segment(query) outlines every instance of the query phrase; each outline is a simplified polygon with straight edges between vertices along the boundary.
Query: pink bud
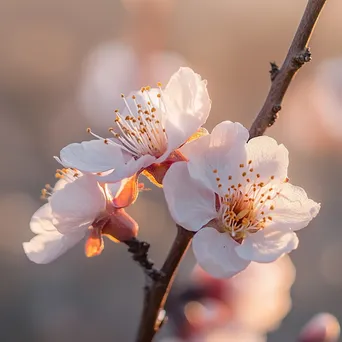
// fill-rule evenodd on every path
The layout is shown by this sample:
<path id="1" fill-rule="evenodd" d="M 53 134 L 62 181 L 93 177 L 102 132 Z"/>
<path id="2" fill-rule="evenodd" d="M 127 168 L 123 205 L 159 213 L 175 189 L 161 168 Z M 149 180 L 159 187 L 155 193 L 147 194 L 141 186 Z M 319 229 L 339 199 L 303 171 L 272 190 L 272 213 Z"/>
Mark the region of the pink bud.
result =
<path id="1" fill-rule="evenodd" d="M 340 334 L 340 326 L 338 321 L 335 316 L 328 313 L 321 313 L 316 315 L 305 325 L 300 334 L 299 338 L 299 342 L 337 342 L 339 338 Z"/>

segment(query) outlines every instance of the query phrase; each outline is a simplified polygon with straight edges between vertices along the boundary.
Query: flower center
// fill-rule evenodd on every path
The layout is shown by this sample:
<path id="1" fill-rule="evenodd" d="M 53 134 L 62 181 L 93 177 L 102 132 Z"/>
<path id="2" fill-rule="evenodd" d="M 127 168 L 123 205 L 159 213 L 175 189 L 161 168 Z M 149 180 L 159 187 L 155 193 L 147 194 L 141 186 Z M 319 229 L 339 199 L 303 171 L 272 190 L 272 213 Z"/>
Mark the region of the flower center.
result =
<path id="1" fill-rule="evenodd" d="M 272 212 L 275 208 L 275 200 L 280 194 L 274 183 L 275 176 L 270 176 L 265 183 L 259 180 L 264 178 L 261 174 L 255 173 L 251 165 L 253 160 L 249 160 L 247 165 L 242 164 L 238 165 L 241 172 L 240 182 L 236 182 L 230 174 L 228 177 L 228 185 L 227 189 L 222 189 L 223 185 L 217 169 L 212 170 L 216 177 L 218 192 L 217 202 L 218 214 L 221 224 L 222 229 L 230 234 L 233 239 L 240 244 L 248 234 L 255 233 L 263 228 L 272 221 Z M 288 183 L 288 177 L 283 181 Z"/>
<path id="2" fill-rule="evenodd" d="M 138 158 L 138 157 L 149 154 L 158 158 L 167 150 L 167 135 L 164 127 L 165 117 L 167 111 L 160 82 L 158 83 L 159 91 L 152 94 L 150 86 L 142 87 L 138 95 L 139 101 L 136 95 L 132 95 L 131 100 L 129 104 L 124 94 L 121 95 L 128 113 L 127 115 L 121 114 L 117 108 L 115 111 L 116 117 L 114 121 L 116 127 L 110 127 L 109 130 L 114 136 L 116 140 L 105 139 L 95 134 L 89 129 L 87 131 L 96 137 L 102 140 L 107 144 L 113 144 L 120 145 L 121 148 Z"/>

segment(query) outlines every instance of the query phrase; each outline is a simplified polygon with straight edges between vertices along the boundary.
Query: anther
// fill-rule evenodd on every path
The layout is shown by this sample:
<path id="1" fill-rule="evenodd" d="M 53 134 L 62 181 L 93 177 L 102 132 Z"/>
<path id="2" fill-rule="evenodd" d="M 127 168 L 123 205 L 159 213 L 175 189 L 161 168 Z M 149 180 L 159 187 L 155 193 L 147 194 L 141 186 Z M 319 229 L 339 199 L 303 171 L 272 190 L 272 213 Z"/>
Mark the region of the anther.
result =
<path id="1" fill-rule="evenodd" d="M 87 128 L 86 131 L 87 133 L 91 133 L 91 128 Z"/>

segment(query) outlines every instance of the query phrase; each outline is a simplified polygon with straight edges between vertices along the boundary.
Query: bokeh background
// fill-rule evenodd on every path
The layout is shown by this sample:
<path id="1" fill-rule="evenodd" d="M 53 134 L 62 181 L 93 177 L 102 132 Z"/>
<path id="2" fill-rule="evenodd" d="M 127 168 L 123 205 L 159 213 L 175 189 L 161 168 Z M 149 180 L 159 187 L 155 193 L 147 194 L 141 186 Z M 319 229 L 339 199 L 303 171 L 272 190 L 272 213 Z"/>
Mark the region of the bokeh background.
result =
<path id="1" fill-rule="evenodd" d="M 31 216 L 40 205 L 40 190 L 46 183 L 54 183 L 54 171 L 58 166 L 52 157 L 66 144 L 88 139 L 85 130 L 88 125 L 102 135 L 111 124 L 113 110 L 120 105 L 120 94 L 159 81 L 166 83 L 170 75 L 183 65 L 189 66 L 206 78 L 213 103 L 211 115 L 205 127 L 210 130 L 219 122 L 226 119 L 241 122 L 248 127 L 262 105 L 269 88 L 269 61 L 282 62 L 306 4 L 305 0 L 101 0 L 45 1 L 2 0 L 0 4 L 0 153 L 1 157 L 0 200 L 1 233 L 0 246 L 0 341 L 9 342 L 133 341 L 142 305 L 144 276 L 124 247 L 106 241 L 106 248 L 100 257 L 89 259 L 84 257 L 82 243 L 50 265 L 35 265 L 25 257 L 21 244 L 32 237 L 28 224 Z M 322 211 L 309 227 L 300 232 L 300 248 L 290 254 L 297 270 L 296 282 L 292 288 L 293 308 L 277 332 L 270 334 L 269 341 L 286 342 L 294 340 L 303 324 L 316 312 L 329 311 L 342 320 L 342 237 L 341 216 L 342 194 L 342 54 L 342 1 L 329 0 L 310 43 L 314 60 L 301 70 L 287 94 L 277 124 L 267 132 L 290 149 L 290 178 L 293 183 L 303 186 L 311 197 L 322 204 Z M 162 192 L 154 187 L 153 191 L 143 192 L 138 201 L 129 211 L 140 224 L 142 238 L 152 243 L 151 256 L 160 266 L 175 235 L 175 228 L 167 211 Z M 190 252 L 180 268 L 177 284 L 186 283 L 195 261 Z"/>

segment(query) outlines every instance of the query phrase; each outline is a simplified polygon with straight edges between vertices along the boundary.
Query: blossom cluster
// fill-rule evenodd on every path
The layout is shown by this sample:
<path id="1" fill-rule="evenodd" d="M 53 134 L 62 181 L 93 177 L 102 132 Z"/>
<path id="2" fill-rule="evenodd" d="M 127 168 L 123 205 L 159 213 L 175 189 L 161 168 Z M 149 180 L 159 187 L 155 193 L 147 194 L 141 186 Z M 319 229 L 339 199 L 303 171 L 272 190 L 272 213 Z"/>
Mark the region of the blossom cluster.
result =
<path id="1" fill-rule="evenodd" d="M 287 148 L 266 136 L 249 139 L 248 130 L 238 123 L 224 121 L 217 125 L 210 134 L 203 128 L 211 109 L 211 102 L 207 88 L 207 82 L 189 68 L 181 68 L 171 78 L 164 89 L 160 83 L 155 89 L 147 86 L 126 96 L 122 94 L 123 110 L 115 110 L 113 126 L 109 128 L 108 137 L 101 137 L 88 128 L 88 132 L 96 139 L 66 146 L 55 159 L 62 165 L 56 175 L 59 179 L 54 187 L 48 186 L 42 191 L 48 201 L 33 216 L 29 227 L 37 235 L 23 245 L 28 258 L 37 263 L 47 263 L 55 259 L 81 240 L 85 239 L 85 252 L 88 257 L 100 254 L 103 248 L 103 235 L 116 242 L 127 241 L 138 234 L 138 224 L 125 212 L 125 208 L 134 203 L 143 187 L 137 182 L 141 174 L 163 189 L 171 216 L 178 225 L 195 233 L 192 244 L 195 257 L 203 269 L 215 277 L 231 277 L 245 269 L 251 262 L 270 263 L 297 248 L 298 242 L 296 231 L 306 226 L 319 213 L 320 205 L 310 199 L 302 188 L 290 184 L 287 172 L 289 162 Z"/>

